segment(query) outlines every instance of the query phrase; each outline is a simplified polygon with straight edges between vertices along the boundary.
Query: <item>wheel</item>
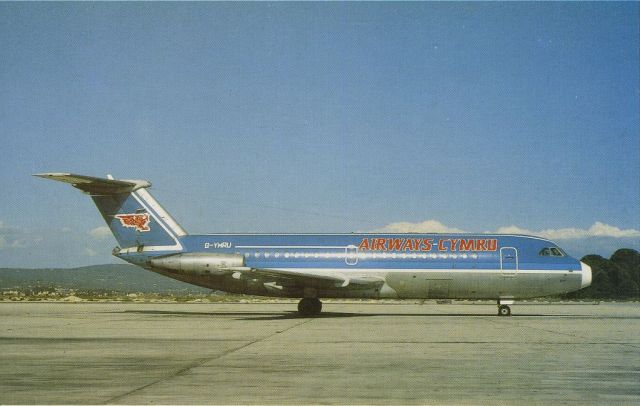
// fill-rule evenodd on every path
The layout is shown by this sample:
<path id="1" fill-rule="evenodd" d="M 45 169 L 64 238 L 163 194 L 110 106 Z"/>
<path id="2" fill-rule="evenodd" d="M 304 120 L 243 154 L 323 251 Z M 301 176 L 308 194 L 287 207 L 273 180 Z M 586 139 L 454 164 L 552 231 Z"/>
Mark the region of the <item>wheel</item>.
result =
<path id="1" fill-rule="evenodd" d="M 320 300 L 316 298 L 304 298 L 299 301 L 298 307 L 298 311 L 301 316 L 306 317 L 314 317 L 320 314 L 322 309 L 322 304 Z"/>
<path id="2" fill-rule="evenodd" d="M 322 303 L 319 299 L 315 298 L 304 298 L 299 301 L 298 307 L 298 311 L 301 316 L 306 317 L 314 317 L 320 314 L 322 309 Z"/>
<path id="3" fill-rule="evenodd" d="M 501 316 L 509 316 L 511 315 L 511 311 L 509 306 L 507 305 L 499 305 L 498 310 L 498 315 Z"/>

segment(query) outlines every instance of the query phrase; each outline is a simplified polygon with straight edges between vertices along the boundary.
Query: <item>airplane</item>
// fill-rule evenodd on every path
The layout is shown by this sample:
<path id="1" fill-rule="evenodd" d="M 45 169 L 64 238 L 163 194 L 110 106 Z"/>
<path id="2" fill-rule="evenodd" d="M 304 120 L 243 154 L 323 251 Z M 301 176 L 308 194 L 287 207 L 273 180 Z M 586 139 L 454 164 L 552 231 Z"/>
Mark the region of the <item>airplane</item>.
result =
<path id="1" fill-rule="evenodd" d="M 65 173 L 41 173 L 33 176 L 68 183 L 91 197 L 119 244 L 112 252 L 114 256 L 153 272 L 188 283 L 224 292 L 277 297 L 299 298 L 298 311 L 301 317 L 315 317 L 321 314 L 322 298 L 421 299 L 488 299 L 497 301 L 499 316 L 511 316 L 510 306 L 517 300 L 566 293 L 590 286 L 592 277 L 591 269 L 588 265 L 566 254 L 558 245 L 547 239 L 533 236 L 506 234 L 421 234 L 357 233 L 335 234 L 188 234 L 148 192 L 152 184 L 145 180 L 116 180 L 110 175 L 104 178 Z"/>

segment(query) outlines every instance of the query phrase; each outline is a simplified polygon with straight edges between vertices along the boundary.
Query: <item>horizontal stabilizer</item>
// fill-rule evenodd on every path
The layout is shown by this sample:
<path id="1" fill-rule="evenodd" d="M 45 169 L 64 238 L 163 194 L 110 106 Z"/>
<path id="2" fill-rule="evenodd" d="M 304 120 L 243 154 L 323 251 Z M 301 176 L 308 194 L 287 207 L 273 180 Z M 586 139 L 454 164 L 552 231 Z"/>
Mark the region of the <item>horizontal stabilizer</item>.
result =
<path id="1" fill-rule="evenodd" d="M 151 186 L 150 182 L 143 180 L 118 180 L 66 173 L 44 173 L 33 175 L 44 178 L 68 183 L 86 193 L 93 195 L 109 195 L 129 193 L 142 188 L 147 188 Z"/>

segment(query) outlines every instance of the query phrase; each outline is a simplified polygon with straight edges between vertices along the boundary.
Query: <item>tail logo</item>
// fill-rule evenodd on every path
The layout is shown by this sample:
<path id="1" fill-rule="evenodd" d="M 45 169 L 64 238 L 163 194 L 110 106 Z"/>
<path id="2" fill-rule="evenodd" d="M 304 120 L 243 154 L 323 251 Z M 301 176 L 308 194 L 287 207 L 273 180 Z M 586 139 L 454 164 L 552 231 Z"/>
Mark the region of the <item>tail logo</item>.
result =
<path id="1" fill-rule="evenodd" d="M 123 227 L 134 228 L 138 231 L 142 232 L 146 232 L 150 231 L 149 222 L 150 222 L 150 218 L 148 213 L 139 213 L 134 214 L 119 214 L 114 216 L 119 219 Z"/>

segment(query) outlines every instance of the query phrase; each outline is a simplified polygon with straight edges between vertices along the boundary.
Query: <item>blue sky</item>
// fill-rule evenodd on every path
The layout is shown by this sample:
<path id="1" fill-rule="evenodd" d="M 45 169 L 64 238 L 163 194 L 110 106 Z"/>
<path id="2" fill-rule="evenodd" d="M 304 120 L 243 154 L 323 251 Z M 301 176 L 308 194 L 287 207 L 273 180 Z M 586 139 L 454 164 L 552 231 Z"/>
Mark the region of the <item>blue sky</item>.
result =
<path id="1" fill-rule="evenodd" d="M 0 133 L 3 151 L 0 168 L 0 266 L 74 266 L 118 261 L 108 255 L 116 240 L 102 233 L 103 222 L 90 200 L 69 187 L 29 176 L 33 173 L 53 171 L 147 179 L 154 183 L 153 194 L 189 232 L 341 232 L 404 228 L 433 231 L 455 228 L 473 232 L 522 230 L 551 237 L 577 257 L 591 252 L 607 256 L 618 247 L 640 248 L 640 24 L 640 5 L 636 3 L 0 3 Z"/>

